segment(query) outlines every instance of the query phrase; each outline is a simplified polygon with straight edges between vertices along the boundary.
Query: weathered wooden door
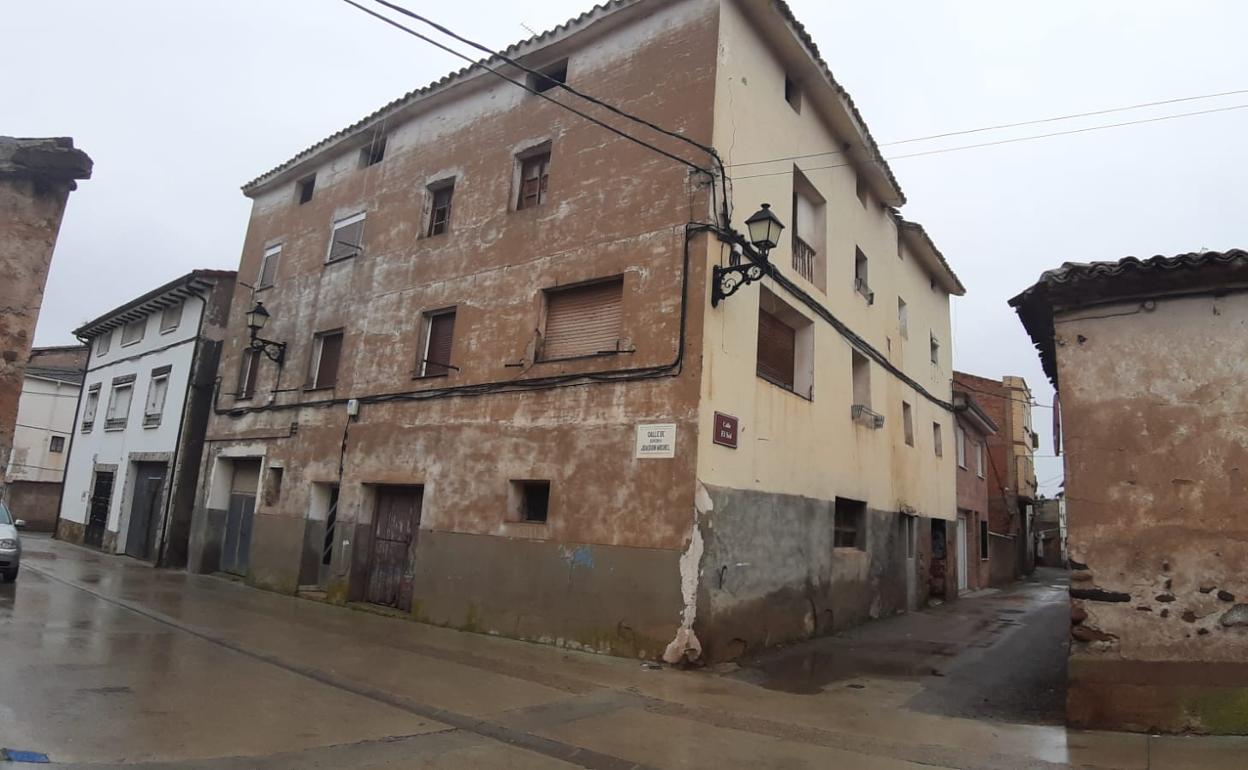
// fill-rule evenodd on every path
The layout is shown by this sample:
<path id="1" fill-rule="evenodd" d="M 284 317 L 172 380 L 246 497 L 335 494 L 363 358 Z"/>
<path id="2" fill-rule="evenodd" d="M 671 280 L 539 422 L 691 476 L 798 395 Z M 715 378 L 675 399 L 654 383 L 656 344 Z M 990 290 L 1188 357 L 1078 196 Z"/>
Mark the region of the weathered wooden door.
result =
<path id="1" fill-rule="evenodd" d="M 97 471 L 90 501 L 89 513 L 84 535 L 84 544 L 97 548 L 101 547 L 108 520 L 113 485 L 114 473 L 110 471 Z"/>
<path id="2" fill-rule="evenodd" d="M 136 465 L 135 483 L 127 532 L 125 551 L 127 555 L 152 562 L 156 557 L 156 537 L 160 522 L 161 501 L 161 493 L 164 487 L 166 468 L 165 463 L 140 463 Z"/>
<path id="3" fill-rule="evenodd" d="M 221 570 L 241 576 L 246 576 L 248 570 L 253 518 L 259 481 L 260 463 L 258 459 L 245 458 L 234 461 L 231 488 L 221 555 Z"/>
<path id="4" fill-rule="evenodd" d="M 394 607 L 406 611 L 411 608 L 416 546 L 420 520 L 423 489 L 419 487 L 380 487 L 377 492 L 376 508 L 373 525 L 373 539 L 366 599 L 370 603 Z"/>

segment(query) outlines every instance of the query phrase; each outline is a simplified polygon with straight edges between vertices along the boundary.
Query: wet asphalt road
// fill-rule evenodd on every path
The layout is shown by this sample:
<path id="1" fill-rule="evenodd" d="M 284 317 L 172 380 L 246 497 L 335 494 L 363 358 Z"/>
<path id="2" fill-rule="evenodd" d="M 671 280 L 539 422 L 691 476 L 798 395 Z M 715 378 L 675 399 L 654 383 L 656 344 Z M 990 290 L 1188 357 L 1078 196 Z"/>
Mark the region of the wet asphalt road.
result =
<path id="1" fill-rule="evenodd" d="M 0 746 L 46 753 L 60 766 L 284 770 L 290 768 L 848 768 L 875 770 L 930 770 L 934 768 L 1242 768 L 1248 741 L 1069 732 L 1059 726 L 1021 722 L 1049 721 L 1050 706 L 1031 713 L 991 694 L 1024 687 L 1029 701 L 1054 672 L 1043 665 L 1018 668 L 1009 659 L 1053 656 L 1046 617 L 1064 605 L 1059 589 L 1037 584 L 865 625 L 845 635 L 788 648 L 727 675 L 652 668 L 630 661 L 430 627 L 412 622 L 268 593 L 216 578 L 155 570 L 124 557 L 107 556 L 40 538 L 30 538 L 20 582 L 0 587 Z"/>

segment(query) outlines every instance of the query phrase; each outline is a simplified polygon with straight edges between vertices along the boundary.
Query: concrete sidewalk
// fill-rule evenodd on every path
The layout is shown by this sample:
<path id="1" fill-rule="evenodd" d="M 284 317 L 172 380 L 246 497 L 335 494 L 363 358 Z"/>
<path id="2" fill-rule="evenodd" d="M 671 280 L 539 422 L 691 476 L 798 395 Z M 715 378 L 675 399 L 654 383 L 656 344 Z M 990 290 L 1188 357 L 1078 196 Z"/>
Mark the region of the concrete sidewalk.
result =
<path id="1" fill-rule="evenodd" d="M 1060 726 L 1004 723 L 937 713 L 921 699 L 934 680 L 953 679 L 959 656 L 990 652 L 1019 632 L 1012 628 L 949 656 L 946 677 L 859 669 L 851 677 L 785 691 L 750 667 L 729 675 L 650 668 L 637 662 L 464 633 L 259 591 L 225 580 L 165 571 L 41 538 L 28 538 L 24 574 L 17 584 L 0 585 L 0 746 L 46 752 L 54 762 L 91 767 L 140 764 L 149 767 L 242 768 L 540 767 L 907 768 L 1242 768 L 1248 740 L 1164 738 L 1106 733 L 1069 733 Z M 903 616 L 856 629 L 864 643 L 878 643 L 924 618 Z M 962 623 L 974 624 L 972 602 L 995 601 L 997 595 L 957 603 Z"/>

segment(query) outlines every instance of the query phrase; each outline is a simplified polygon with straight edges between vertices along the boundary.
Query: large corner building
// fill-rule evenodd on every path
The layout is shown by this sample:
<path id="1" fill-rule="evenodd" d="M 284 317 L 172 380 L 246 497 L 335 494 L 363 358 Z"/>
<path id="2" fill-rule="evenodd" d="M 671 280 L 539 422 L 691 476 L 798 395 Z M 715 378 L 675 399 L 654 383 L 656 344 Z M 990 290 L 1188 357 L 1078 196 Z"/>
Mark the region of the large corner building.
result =
<path id="1" fill-rule="evenodd" d="M 408 94 L 246 184 L 253 206 L 228 326 L 191 537 L 190 567 L 237 573 L 258 586 L 396 607 L 428 622 L 618 654 L 718 659 L 919 606 L 928 594 L 934 533 L 943 540 L 956 516 L 951 379 L 950 296 L 964 289 L 924 230 L 898 214 L 905 198 L 848 94 L 836 83 L 807 33 L 782 2 L 616 0 L 505 51 L 534 72 L 491 61 L 526 89 L 472 67 Z M 712 304 L 713 270 L 746 261 L 729 234 L 764 202 L 787 225 L 764 276 Z M 576 97 L 565 84 L 691 140 L 684 141 Z M 619 136 L 561 107 L 568 104 L 641 141 Z M 717 148 L 732 180 L 726 183 L 710 148 Z"/>

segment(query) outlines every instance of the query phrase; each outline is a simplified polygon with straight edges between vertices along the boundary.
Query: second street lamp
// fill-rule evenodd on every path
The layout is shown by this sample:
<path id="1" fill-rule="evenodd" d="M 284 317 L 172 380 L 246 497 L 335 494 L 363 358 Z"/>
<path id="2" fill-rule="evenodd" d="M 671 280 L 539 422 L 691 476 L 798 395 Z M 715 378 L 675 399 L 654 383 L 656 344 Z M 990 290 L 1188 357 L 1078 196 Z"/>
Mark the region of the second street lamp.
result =
<path id="1" fill-rule="evenodd" d="M 740 287 L 759 280 L 768 274 L 772 269 L 768 259 L 768 252 L 778 245 L 781 233 L 785 226 L 771 210 L 769 203 L 763 203 L 761 208 L 745 221 L 750 236 L 748 242 L 738 236 L 740 244 L 748 259 L 745 264 L 734 264 L 727 267 L 713 266 L 711 303 L 714 308 L 724 299 L 736 292 Z"/>
<path id="2" fill-rule="evenodd" d="M 246 313 L 247 326 L 249 330 L 249 349 L 261 352 L 272 361 L 279 364 L 283 363 L 286 344 L 261 338 L 257 335 L 266 325 L 271 316 L 261 302 L 256 302 L 255 306 Z"/>

